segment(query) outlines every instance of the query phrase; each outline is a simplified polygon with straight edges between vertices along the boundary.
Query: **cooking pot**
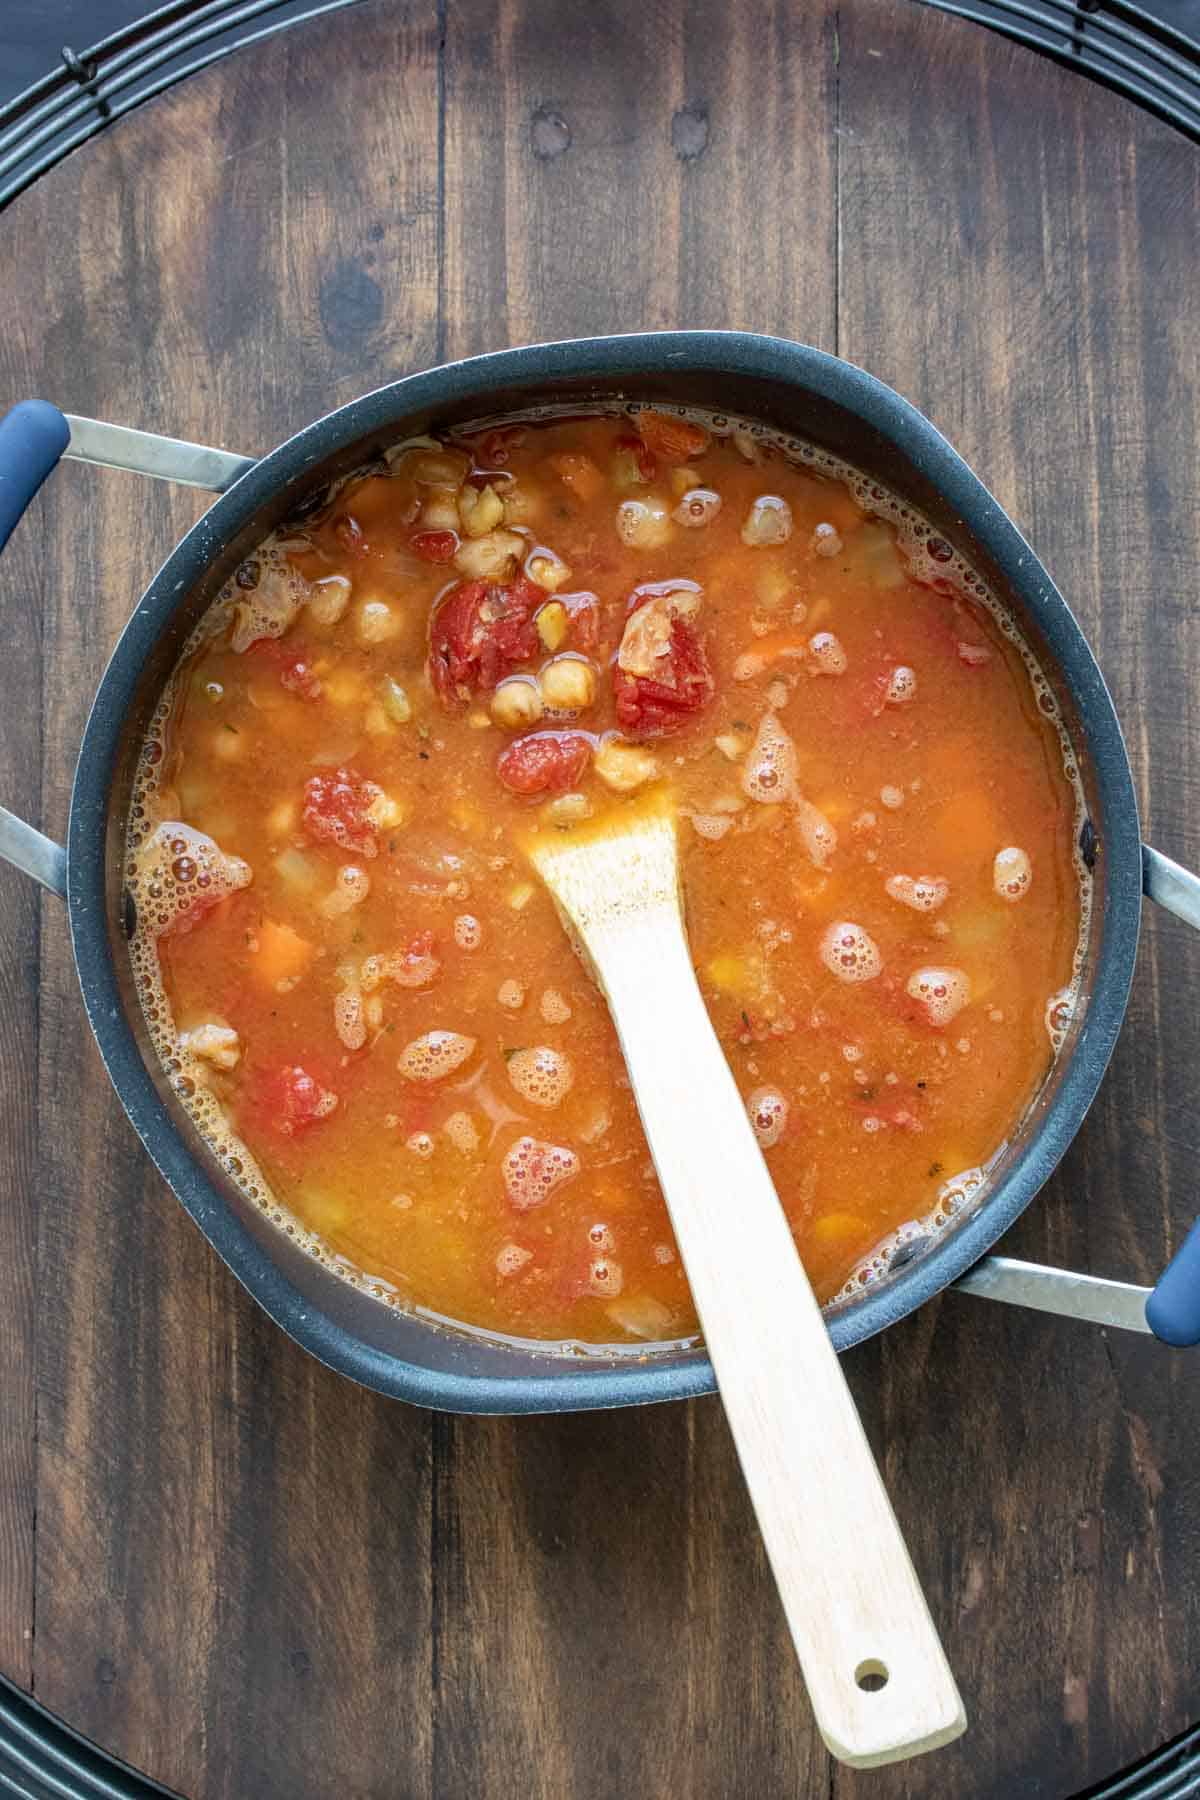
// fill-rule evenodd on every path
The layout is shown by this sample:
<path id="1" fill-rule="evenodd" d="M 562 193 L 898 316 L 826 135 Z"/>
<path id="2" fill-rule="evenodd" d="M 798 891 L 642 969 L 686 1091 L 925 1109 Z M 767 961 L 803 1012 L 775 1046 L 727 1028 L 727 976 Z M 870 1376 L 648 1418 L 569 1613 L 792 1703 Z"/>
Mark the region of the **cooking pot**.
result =
<path id="1" fill-rule="evenodd" d="M 0 425 L 0 546 L 61 454 L 211 489 L 220 495 L 154 576 L 115 648 L 90 712 L 75 773 L 66 850 L 0 808 L 0 854 L 67 900 L 76 967 L 90 1023 L 117 1094 L 155 1164 L 214 1247 L 267 1313 L 320 1360 L 376 1390 L 422 1404 L 476 1413 L 572 1410 L 687 1397 L 714 1390 L 712 1368 L 701 1348 L 569 1356 L 489 1338 L 385 1307 L 326 1268 L 265 1218 L 225 1174 L 169 1088 L 142 1019 L 126 947 L 122 848 L 131 781 L 147 721 L 189 632 L 233 570 L 267 533 L 344 475 L 398 439 L 549 404 L 583 410 L 613 397 L 690 405 L 755 419 L 831 451 L 906 499 L 972 564 L 1012 610 L 1056 692 L 1082 775 L 1089 812 L 1082 849 L 1094 872 L 1093 920 L 1080 1001 L 1051 1074 L 978 1195 L 945 1230 L 903 1247 L 883 1276 L 828 1312 L 829 1331 L 839 1350 L 870 1336 L 952 1283 L 979 1294 L 1154 1333 L 1171 1344 L 1200 1342 L 1200 1226 L 1194 1228 L 1154 1290 L 985 1255 L 1046 1181 L 1079 1127 L 1098 1088 L 1123 1019 L 1134 963 L 1143 891 L 1200 928 L 1200 880 L 1142 844 L 1130 765 L 1110 696 L 1075 618 L 1014 524 L 929 421 L 885 385 L 851 364 L 794 342 L 735 332 L 667 332 L 565 342 L 502 351 L 414 375 L 364 396 L 317 421 L 259 460 L 62 414 L 41 400 L 22 403 Z"/>

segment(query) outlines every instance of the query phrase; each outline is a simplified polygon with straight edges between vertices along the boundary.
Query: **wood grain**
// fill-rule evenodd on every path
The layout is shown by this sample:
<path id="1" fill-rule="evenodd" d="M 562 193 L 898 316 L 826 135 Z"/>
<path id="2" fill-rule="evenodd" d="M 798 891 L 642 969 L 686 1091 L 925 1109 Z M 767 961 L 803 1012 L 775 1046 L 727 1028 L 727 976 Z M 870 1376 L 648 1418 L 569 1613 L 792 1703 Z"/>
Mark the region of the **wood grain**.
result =
<path id="1" fill-rule="evenodd" d="M 86 1035 L 62 916 L 0 872 L 0 1667 L 118 1753 L 196 1800 L 531 1796 L 548 1800 L 796 1794 L 891 1800 L 1043 1800 L 1076 1792 L 1194 1721 L 1200 1613 L 1194 1582 L 1200 1500 L 1195 1365 L 1156 1346 L 950 1295 L 847 1359 L 847 1370 L 973 1721 L 963 1743 L 891 1772 L 832 1771 L 814 1730 L 718 1404 L 579 1419 L 434 1420 L 356 1392 L 297 1352 L 246 1300 L 144 1164 Z M 1199 863 L 1200 330 L 1193 272 L 1200 162 L 1195 148 L 1117 99 L 964 24 L 894 0 L 735 7 L 671 0 L 371 0 L 238 55 L 129 117 L 45 178 L 0 219 L 9 259 L 0 398 L 40 391 L 73 409 L 256 451 L 330 406 L 412 367 L 521 339 L 679 323 L 771 329 L 842 350 L 925 406 L 1013 510 L 1079 610 L 1114 687 L 1154 840 L 1185 863 Z M 81 723 L 108 648 L 149 573 L 196 512 L 196 499 L 118 475 L 64 467 L 11 544 L 0 572 L 8 654 L 0 671 L 0 781 L 5 799 L 61 833 Z M 1015 1253 L 1149 1279 L 1195 1206 L 1197 948 L 1172 920 L 1148 927 L 1127 1026 L 1101 1097 L 1060 1173 L 1009 1239 Z"/>

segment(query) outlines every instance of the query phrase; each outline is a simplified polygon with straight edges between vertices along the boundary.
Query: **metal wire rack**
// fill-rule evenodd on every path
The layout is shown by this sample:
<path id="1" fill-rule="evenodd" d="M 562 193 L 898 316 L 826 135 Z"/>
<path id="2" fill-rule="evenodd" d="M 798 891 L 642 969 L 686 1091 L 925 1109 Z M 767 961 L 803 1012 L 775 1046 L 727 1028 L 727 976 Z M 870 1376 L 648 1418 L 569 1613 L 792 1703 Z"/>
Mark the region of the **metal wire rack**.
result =
<path id="1" fill-rule="evenodd" d="M 359 4 L 355 0 L 175 0 L 81 52 L 64 46 L 59 65 L 0 110 L 0 208 L 70 152 L 173 84 L 278 30 Z M 1023 44 L 1130 98 L 1200 143 L 1200 42 L 1130 0 L 921 0 L 927 4 Z M 0 1796 L 13 1800 L 171 1800 L 168 1790 L 114 1761 L 0 1676 Z M 1200 1794 L 1200 1729 L 1199 1724 L 1129 1770 L 1080 1796 L 1078 1800 L 1195 1800 Z"/>
<path id="2" fill-rule="evenodd" d="M 65 46 L 59 66 L 0 110 L 0 207 L 7 203 L 62 157 L 180 79 L 277 30 L 357 4 L 360 0 L 323 0 L 315 6 L 303 0 L 176 0 L 81 52 Z M 1131 0 L 924 0 L 925 4 L 980 25 L 1033 48 L 1140 103 L 1194 139 L 1200 140 L 1200 43 Z"/>

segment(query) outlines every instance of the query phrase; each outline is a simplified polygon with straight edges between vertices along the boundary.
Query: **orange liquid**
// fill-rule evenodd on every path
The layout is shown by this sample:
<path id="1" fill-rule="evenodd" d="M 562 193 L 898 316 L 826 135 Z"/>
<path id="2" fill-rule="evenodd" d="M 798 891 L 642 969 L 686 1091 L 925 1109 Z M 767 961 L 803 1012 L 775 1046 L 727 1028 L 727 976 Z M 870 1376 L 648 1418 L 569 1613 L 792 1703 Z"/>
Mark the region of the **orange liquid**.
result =
<path id="1" fill-rule="evenodd" d="M 412 454 L 390 474 L 359 479 L 289 541 L 292 565 L 311 583 L 339 574 L 353 584 L 345 614 L 332 624 L 306 602 L 273 651 L 232 649 L 228 621 L 180 667 L 153 806 L 246 861 L 253 878 L 187 930 L 160 938 L 160 972 L 179 1032 L 216 1022 L 238 1034 L 235 1067 L 188 1062 L 259 1164 L 279 1202 L 342 1256 L 414 1303 L 474 1326 L 536 1339 L 614 1342 L 687 1336 L 697 1324 L 610 1020 L 520 850 L 520 834 L 570 828 L 553 798 L 514 796 L 496 776 L 497 754 L 520 735 L 491 722 L 486 690 L 450 712 L 427 678 L 431 610 L 456 568 L 414 558 L 410 540 L 447 500 L 414 480 Z M 740 1088 L 760 1118 L 771 1173 L 818 1294 L 834 1296 L 896 1228 L 934 1212 L 943 1183 L 991 1157 L 1013 1131 L 1051 1062 L 1046 1005 L 1070 981 L 1080 928 L 1074 793 L 1020 652 L 985 610 L 913 578 L 890 523 L 865 515 L 846 488 L 773 455 L 756 465 L 720 439 L 685 465 L 722 501 L 717 517 L 696 529 L 668 523 L 658 548 L 623 542 L 615 512 L 630 497 L 675 509 L 684 488 L 670 449 L 630 488 L 628 421 L 598 418 L 542 424 L 504 446 L 494 487 L 521 528 L 570 567 L 560 595 L 595 594 L 594 700 L 572 720 L 544 717 L 534 728 L 580 731 L 594 746 L 613 730 L 612 663 L 638 585 L 687 580 L 704 590 L 693 624 L 714 678 L 711 702 L 673 734 L 644 744 L 677 800 L 689 935 L 700 986 Z M 341 765 L 375 784 L 394 807 L 371 859 L 305 831 L 304 783 Z M 360 995 L 366 1041 L 350 1049 L 336 1027 L 368 957 L 388 957 L 428 935 L 438 971 L 426 987 L 383 981 Z M 522 1136 L 556 1147 L 569 1173 L 542 1203 L 521 1211 L 506 1186 L 503 1159 Z M 794 793 L 775 805 L 748 796 L 746 772 L 766 714 L 794 745 Z M 410 1080 L 398 1066 L 406 1045 L 433 1030 L 472 1040 L 464 1061 L 440 1080 Z M 277 1074 L 299 1066 L 337 1105 L 291 1132 L 280 1125 Z M 538 1046 L 570 1059 L 571 1087 L 550 1108 L 536 1105 L 512 1080 Z M 841 920 L 867 934 L 880 968 L 848 983 L 821 952 L 826 932 Z M 746 545 L 742 525 L 761 494 L 786 500 L 793 526 L 786 543 Z M 943 1024 L 911 984 L 930 966 L 966 979 L 966 1003 Z M 1018 899 L 997 892 L 993 861 L 1006 848 L 1023 851 L 1033 878 Z M 329 898 L 346 863 L 367 873 L 367 897 L 330 917 Z M 918 911 L 888 891 L 896 877 L 929 878 L 941 904 Z M 591 767 L 574 784 L 578 808 L 618 803 Z M 564 642 L 519 664 L 530 675 L 576 646 L 577 603 Z M 280 679 L 292 660 L 307 665 L 306 693 Z M 497 465 L 496 442 L 470 447 L 486 469 Z M 729 1231 L 738 1230 L 738 1195 L 728 1195 Z"/>

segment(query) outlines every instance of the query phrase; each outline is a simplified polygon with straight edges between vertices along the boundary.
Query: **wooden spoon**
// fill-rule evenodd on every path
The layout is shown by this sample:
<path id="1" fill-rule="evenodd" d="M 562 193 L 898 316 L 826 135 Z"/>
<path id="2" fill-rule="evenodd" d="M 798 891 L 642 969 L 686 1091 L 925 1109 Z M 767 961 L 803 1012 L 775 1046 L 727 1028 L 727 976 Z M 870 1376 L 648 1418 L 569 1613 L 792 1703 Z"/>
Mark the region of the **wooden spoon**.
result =
<path id="1" fill-rule="evenodd" d="M 578 949 L 609 1003 L 740 1458 L 820 1730 L 831 1753 L 854 1767 L 874 1766 L 936 1748 L 965 1730 L 963 1706 L 851 1397 L 741 1099 L 710 1022 L 693 970 L 681 911 L 674 814 L 665 799 L 653 797 L 614 809 L 610 817 L 568 834 L 538 833 L 528 850 Z"/>

